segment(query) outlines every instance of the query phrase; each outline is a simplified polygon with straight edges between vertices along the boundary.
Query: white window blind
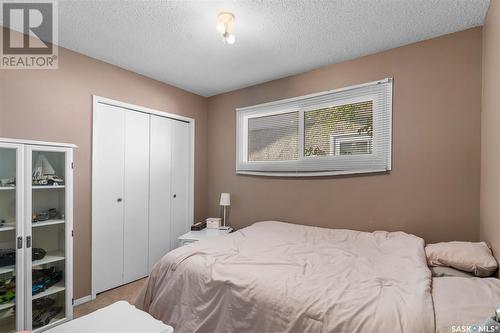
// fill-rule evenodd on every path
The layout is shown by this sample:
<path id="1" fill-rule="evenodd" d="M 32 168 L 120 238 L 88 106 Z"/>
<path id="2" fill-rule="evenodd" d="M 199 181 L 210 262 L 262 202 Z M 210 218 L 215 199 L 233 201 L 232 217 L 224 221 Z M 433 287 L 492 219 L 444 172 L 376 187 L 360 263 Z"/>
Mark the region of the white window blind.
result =
<path id="1" fill-rule="evenodd" d="M 379 81 L 280 101 L 237 109 L 237 151 L 236 172 L 244 174 L 256 174 L 270 176 L 295 176 L 381 172 L 391 170 L 392 100 L 392 78 Z"/>

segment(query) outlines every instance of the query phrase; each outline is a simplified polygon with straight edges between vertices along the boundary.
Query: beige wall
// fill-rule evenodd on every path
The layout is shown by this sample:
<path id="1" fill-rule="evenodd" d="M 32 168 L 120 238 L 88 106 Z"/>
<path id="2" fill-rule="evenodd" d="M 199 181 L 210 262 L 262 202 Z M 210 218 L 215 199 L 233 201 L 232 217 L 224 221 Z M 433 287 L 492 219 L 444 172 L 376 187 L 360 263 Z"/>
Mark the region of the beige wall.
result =
<path id="1" fill-rule="evenodd" d="M 238 229 L 260 220 L 278 220 L 333 228 L 401 230 L 419 235 L 431 242 L 443 240 L 477 240 L 479 235 L 480 127 L 481 82 L 481 27 L 395 49 L 278 80 L 209 98 L 208 113 L 208 213 L 214 216 L 219 215 L 218 198 L 220 192 L 232 192 L 230 223 Z M 393 138 L 393 170 L 390 174 L 294 179 L 235 175 L 235 108 L 328 90 L 385 78 L 394 77 Z"/>
<path id="2" fill-rule="evenodd" d="M 273 219 L 319 226 L 368 230 L 404 230 L 424 237 L 429 241 L 459 239 L 478 240 L 479 200 L 481 70 L 481 29 L 477 28 L 346 62 L 206 99 L 173 87 L 76 53 L 60 48 L 59 70 L 0 70 L 0 136 L 40 140 L 72 142 L 78 145 L 75 157 L 75 232 L 74 247 L 75 299 L 90 294 L 91 192 L 91 103 L 93 94 L 196 118 L 195 218 L 203 219 L 208 211 L 213 216 L 219 216 L 218 195 L 225 190 L 232 193 L 230 223 L 238 229 L 255 221 Z M 394 77 L 394 136 L 393 171 L 389 174 L 295 179 L 235 176 L 235 108 L 376 80 L 386 77 Z"/>
<path id="3" fill-rule="evenodd" d="M 494 253 L 498 259 L 500 255 L 500 136 L 498 130 L 500 126 L 500 111 L 498 101 L 500 89 L 500 4 L 498 0 L 493 0 L 490 5 L 483 31 L 483 57 L 482 134 L 481 175 L 481 201 L 480 224 L 481 238 L 491 243 Z"/>
<path id="4" fill-rule="evenodd" d="M 195 165 L 195 218 L 200 219 L 205 217 L 206 189 L 206 138 L 207 128 L 206 99 L 179 89 L 68 50 L 59 48 L 59 70 L 0 70 L 0 137 L 6 137 L 74 143 L 79 146 L 75 153 L 75 164 L 74 257 L 74 297 L 79 298 L 90 294 L 91 242 L 91 140 L 92 94 L 110 98 L 159 110 L 191 117 L 196 120 Z"/>

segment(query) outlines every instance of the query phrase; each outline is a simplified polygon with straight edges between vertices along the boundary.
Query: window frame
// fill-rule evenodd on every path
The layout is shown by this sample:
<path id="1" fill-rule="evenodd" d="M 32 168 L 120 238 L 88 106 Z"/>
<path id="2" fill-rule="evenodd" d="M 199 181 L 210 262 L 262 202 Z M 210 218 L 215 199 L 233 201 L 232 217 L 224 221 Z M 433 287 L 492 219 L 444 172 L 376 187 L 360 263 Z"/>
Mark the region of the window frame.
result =
<path id="1" fill-rule="evenodd" d="M 386 172 L 392 170 L 392 78 L 386 79 L 329 91 L 236 109 L 236 174 L 271 176 L 320 176 L 380 172 Z M 329 108 L 341 105 L 372 101 L 373 123 L 372 154 L 304 156 L 304 116 L 306 112 L 325 108 Z M 248 161 L 248 119 L 288 113 L 298 112 L 298 160 L 258 161 Z M 351 91 L 357 90 L 363 92 L 363 88 L 368 91 L 358 96 L 348 97 Z M 372 165 L 368 168 L 355 168 L 363 163 Z M 376 87 L 381 84 L 388 84 L 380 88 Z"/>

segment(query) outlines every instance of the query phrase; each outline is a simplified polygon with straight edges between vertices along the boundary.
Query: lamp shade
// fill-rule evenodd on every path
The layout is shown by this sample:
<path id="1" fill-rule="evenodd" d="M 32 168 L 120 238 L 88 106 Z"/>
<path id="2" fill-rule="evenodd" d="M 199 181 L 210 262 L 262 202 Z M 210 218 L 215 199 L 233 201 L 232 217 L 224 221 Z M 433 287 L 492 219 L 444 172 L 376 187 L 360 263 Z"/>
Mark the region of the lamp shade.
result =
<path id="1" fill-rule="evenodd" d="M 220 200 L 220 206 L 230 206 L 230 193 L 221 193 Z"/>

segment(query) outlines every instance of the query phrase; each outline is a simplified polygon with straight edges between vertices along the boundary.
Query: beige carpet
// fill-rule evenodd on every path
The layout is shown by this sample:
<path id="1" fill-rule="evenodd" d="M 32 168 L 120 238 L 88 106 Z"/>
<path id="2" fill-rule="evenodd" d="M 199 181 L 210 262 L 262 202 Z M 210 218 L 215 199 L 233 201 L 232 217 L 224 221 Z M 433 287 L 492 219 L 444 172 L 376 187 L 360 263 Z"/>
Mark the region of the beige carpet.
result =
<path id="1" fill-rule="evenodd" d="M 122 300 L 128 301 L 132 305 L 134 302 L 136 297 L 144 284 L 146 279 L 142 279 L 123 286 L 118 287 L 114 289 L 98 294 L 95 300 L 91 301 L 75 307 L 73 310 L 74 318 L 77 318 L 83 316 L 101 308 L 105 307 L 115 302 Z"/>

